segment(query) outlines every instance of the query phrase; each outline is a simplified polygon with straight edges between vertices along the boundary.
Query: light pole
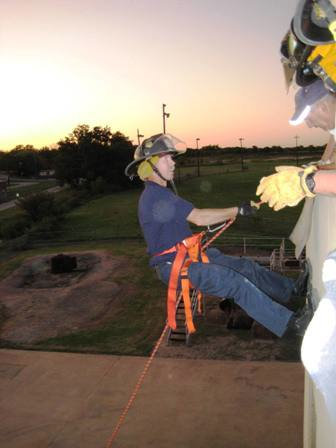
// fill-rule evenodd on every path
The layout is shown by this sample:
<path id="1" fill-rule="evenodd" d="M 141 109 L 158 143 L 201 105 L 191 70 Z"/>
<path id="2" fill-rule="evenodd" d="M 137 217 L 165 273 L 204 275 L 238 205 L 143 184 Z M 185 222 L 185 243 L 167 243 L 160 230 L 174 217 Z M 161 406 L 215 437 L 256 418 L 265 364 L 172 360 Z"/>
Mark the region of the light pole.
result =
<path id="1" fill-rule="evenodd" d="M 294 136 L 294 138 L 296 142 L 296 163 L 297 167 L 299 165 L 298 156 L 298 140 L 299 136 L 295 135 L 297 136 Z"/>
<path id="2" fill-rule="evenodd" d="M 242 150 L 243 146 L 242 147 L 244 139 L 245 138 L 240 137 L 239 139 L 240 143 L 240 147 L 241 163 L 241 168 L 242 172 L 244 168 L 243 157 L 243 148 Z"/>
<path id="3" fill-rule="evenodd" d="M 162 109 L 163 125 L 163 132 L 165 135 L 166 131 L 166 124 L 165 119 L 170 117 L 170 113 L 165 112 L 165 110 L 166 104 L 162 104 Z"/>
<path id="4" fill-rule="evenodd" d="M 139 133 L 139 129 L 137 129 L 137 133 L 138 145 L 140 145 L 140 138 L 141 138 L 145 136 Z"/>
<path id="5" fill-rule="evenodd" d="M 200 158 L 198 142 L 199 142 L 200 138 L 196 138 L 196 142 L 197 158 L 197 169 L 198 177 L 200 177 Z"/>

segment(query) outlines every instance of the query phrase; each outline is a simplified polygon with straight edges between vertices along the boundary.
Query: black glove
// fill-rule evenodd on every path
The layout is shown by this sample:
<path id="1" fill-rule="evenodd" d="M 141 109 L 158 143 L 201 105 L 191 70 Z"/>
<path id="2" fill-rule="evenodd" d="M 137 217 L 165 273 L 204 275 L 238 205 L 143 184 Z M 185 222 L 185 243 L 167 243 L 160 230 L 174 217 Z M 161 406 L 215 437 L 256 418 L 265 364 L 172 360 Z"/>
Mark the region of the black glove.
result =
<path id="1" fill-rule="evenodd" d="M 257 209 L 249 204 L 248 202 L 245 202 L 238 206 L 238 215 L 246 217 L 254 215 L 256 213 Z"/>

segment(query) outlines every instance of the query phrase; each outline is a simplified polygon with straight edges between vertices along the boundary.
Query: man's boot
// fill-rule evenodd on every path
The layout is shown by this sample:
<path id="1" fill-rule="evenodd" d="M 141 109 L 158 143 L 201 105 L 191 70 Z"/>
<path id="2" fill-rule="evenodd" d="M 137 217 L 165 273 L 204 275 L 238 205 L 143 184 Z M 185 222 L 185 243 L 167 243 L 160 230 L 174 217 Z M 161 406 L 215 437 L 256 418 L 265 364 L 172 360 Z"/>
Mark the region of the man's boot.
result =
<path id="1" fill-rule="evenodd" d="M 313 316 L 313 312 L 310 306 L 305 305 L 303 308 L 295 312 L 288 322 L 287 328 L 283 336 L 296 336 L 303 337 L 306 330 Z"/>
<path id="2" fill-rule="evenodd" d="M 293 294 L 296 296 L 302 297 L 306 295 L 307 291 L 307 285 L 309 274 L 309 267 L 307 261 L 305 261 L 303 267 L 303 269 L 296 280 L 294 286 L 293 290 Z"/>

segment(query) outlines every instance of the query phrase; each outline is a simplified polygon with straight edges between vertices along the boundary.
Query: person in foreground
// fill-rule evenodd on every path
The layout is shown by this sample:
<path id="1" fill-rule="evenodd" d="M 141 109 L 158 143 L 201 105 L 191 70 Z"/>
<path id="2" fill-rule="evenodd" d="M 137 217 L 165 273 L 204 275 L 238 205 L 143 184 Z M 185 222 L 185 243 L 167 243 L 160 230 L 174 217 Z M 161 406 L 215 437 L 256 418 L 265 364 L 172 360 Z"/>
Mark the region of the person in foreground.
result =
<path id="1" fill-rule="evenodd" d="M 188 246 L 193 238 L 189 223 L 199 226 L 209 226 L 241 216 L 248 216 L 255 212 L 249 204 L 228 208 L 216 208 L 198 209 L 190 202 L 180 197 L 167 186 L 168 182 L 173 183 L 175 164 L 173 156 L 186 151 L 181 141 L 169 134 L 157 134 L 143 141 L 135 151 L 133 162 L 126 167 L 125 174 L 131 177 L 135 176 L 135 169 L 145 185 L 138 204 L 138 216 L 150 257 L 150 266 L 155 268 L 160 279 L 169 285 L 168 292 L 171 288 L 171 274 L 174 269 L 174 262 L 178 259 L 181 247 Z M 222 298 L 231 298 L 254 319 L 280 338 L 286 333 L 290 334 L 296 331 L 301 334 L 304 318 L 300 313 L 295 313 L 286 307 L 290 302 L 292 295 L 299 295 L 305 279 L 303 274 L 296 282 L 277 273 L 267 270 L 247 258 L 227 256 L 215 248 L 208 248 L 203 257 L 184 254 L 188 260 L 186 269 L 182 270 L 182 290 L 183 288 L 183 276 L 187 276 L 193 286 L 203 293 Z M 169 293 L 168 295 L 168 324 L 174 329 L 174 318 L 169 319 Z"/>
<path id="2" fill-rule="evenodd" d="M 295 97 L 295 112 L 289 123 L 295 126 L 305 122 L 308 127 L 316 127 L 331 133 L 330 138 L 323 157 L 319 163 L 305 167 L 285 166 L 276 167 L 276 173 L 266 177 L 262 178 L 257 189 L 256 194 L 260 196 L 261 201 L 267 204 L 276 211 L 288 206 L 296 206 L 303 198 L 313 198 L 317 195 L 336 195 L 336 181 L 335 126 L 336 95 L 330 92 L 324 85 L 323 81 L 319 79 L 311 84 L 299 90 Z"/>

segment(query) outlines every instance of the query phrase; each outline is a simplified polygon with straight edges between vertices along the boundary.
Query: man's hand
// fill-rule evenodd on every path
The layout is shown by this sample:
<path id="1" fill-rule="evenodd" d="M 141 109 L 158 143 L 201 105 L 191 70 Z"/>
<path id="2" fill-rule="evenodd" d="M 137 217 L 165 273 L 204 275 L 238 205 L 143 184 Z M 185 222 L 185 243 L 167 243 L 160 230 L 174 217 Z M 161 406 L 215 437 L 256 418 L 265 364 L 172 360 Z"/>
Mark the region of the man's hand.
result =
<path id="1" fill-rule="evenodd" d="M 257 207 L 252 206 L 251 203 L 245 202 L 238 206 L 238 215 L 246 217 L 251 216 L 255 214 L 257 210 Z"/>
<path id="2" fill-rule="evenodd" d="M 275 212 L 287 206 L 295 206 L 305 197 L 314 197 L 315 195 L 307 179 L 311 179 L 309 175 L 316 171 L 316 167 L 312 166 L 306 168 L 291 166 L 279 166 L 275 168 L 278 173 L 262 178 L 256 191 L 256 195 L 260 195 L 261 201 L 268 204 Z"/>

